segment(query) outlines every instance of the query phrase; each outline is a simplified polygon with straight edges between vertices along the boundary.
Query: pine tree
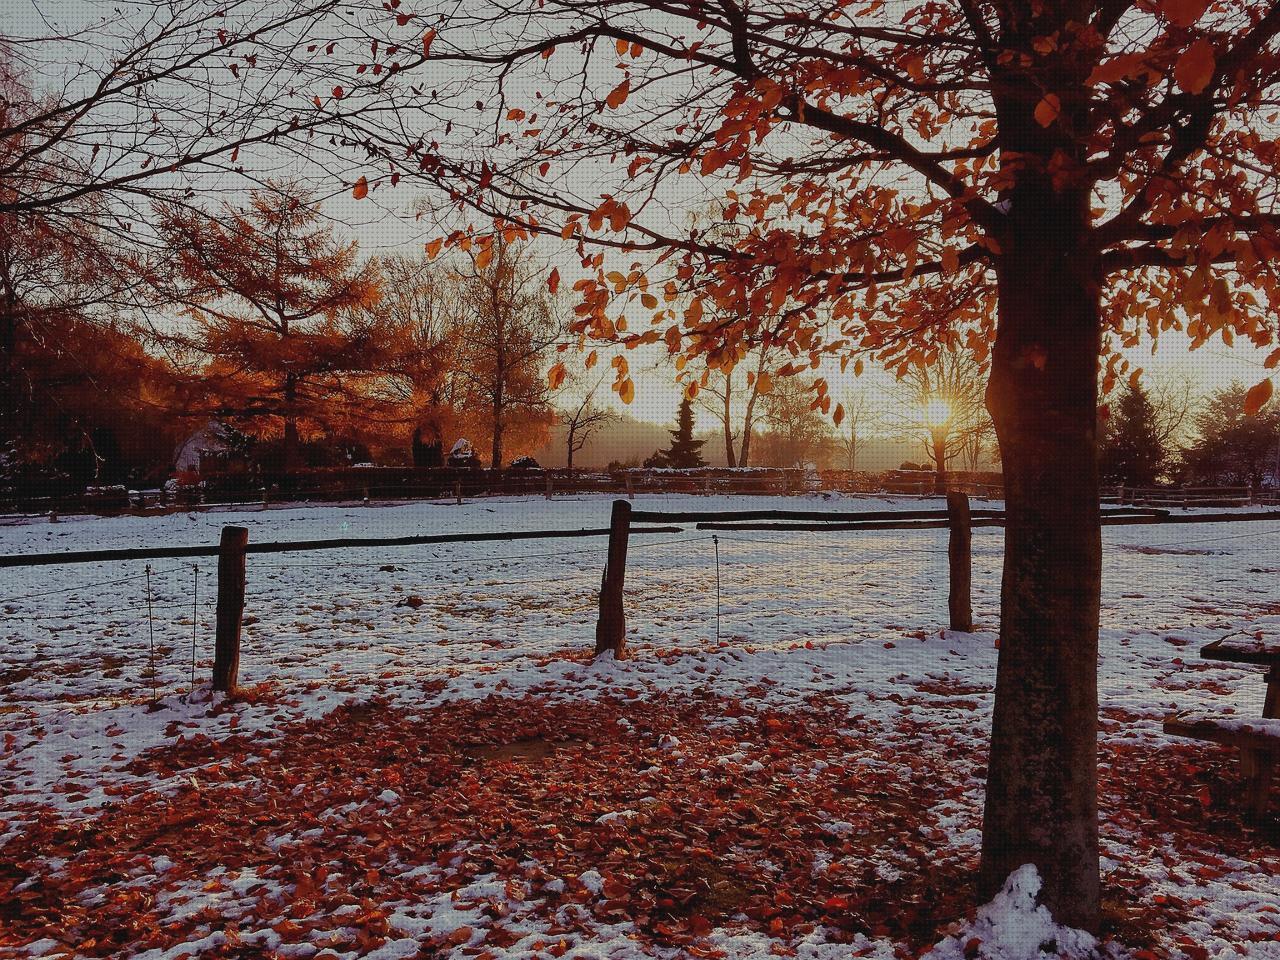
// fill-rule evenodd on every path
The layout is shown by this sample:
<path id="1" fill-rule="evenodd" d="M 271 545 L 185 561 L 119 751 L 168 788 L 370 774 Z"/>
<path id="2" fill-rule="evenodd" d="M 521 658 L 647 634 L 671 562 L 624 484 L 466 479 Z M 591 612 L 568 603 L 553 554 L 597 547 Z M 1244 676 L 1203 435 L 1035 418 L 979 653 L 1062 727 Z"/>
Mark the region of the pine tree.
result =
<path id="1" fill-rule="evenodd" d="M 1099 453 L 1100 476 L 1104 481 L 1132 486 L 1151 486 L 1156 480 L 1167 462 L 1167 452 L 1159 436 L 1155 410 L 1142 386 L 1130 385 L 1121 397 L 1106 424 Z"/>
<path id="2" fill-rule="evenodd" d="M 677 428 L 671 431 L 672 443 L 667 450 L 657 452 L 646 461 L 646 466 L 685 469 L 703 467 L 707 465 L 700 455 L 700 451 L 706 440 L 693 440 L 693 421 L 692 400 L 686 396 L 681 402 L 677 418 Z"/>

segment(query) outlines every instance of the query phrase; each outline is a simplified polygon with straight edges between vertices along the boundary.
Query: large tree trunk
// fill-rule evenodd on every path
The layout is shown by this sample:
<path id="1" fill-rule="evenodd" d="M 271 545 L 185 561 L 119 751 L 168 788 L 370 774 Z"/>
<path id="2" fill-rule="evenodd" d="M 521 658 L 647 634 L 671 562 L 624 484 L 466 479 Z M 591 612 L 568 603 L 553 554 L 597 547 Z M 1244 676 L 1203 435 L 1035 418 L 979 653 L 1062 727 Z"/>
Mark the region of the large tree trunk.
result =
<path id="1" fill-rule="evenodd" d="M 1088 251 L 1088 191 L 1057 192 L 1047 179 L 1013 190 L 1003 253 L 998 264 L 999 322 L 986 401 L 997 430 L 1003 462 L 1007 517 L 1001 605 L 1000 646 L 984 823 L 980 892 L 991 896 L 1017 866 L 1035 863 L 1044 881 L 1042 900 L 1060 922 L 1093 929 L 1099 921 L 1099 865 L 1096 786 L 1097 748 L 1097 652 L 1101 562 L 1096 445 L 1097 366 L 1100 348 L 1100 293 L 1096 258 Z"/>

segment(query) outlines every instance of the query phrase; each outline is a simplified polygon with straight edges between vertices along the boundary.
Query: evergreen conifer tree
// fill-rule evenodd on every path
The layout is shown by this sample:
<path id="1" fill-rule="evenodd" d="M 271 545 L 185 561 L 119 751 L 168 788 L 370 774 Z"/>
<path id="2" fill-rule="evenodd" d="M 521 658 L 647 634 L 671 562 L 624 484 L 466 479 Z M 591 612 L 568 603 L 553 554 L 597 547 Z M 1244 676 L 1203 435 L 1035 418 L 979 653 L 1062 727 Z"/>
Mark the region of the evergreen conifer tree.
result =
<path id="1" fill-rule="evenodd" d="M 672 438 L 671 446 L 666 451 L 658 451 L 646 461 L 646 466 L 685 469 L 703 467 L 707 465 L 701 456 L 700 451 L 706 440 L 693 440 L 693 420 L 692 401 L 686 396 L 681 402 L 677 417 L 677 429 L 670 431 Z"/>
<path id="2" fill-rule="evenodd" d="M 1106 424 L 1099 453 L 1099 468 L 1102 481 L 1133 486 L 1150 486 L 1156 481 L 1166 464 L 1167 453 L 1159 436 L 1155 410 L 1145 391 L 1138 385 L 1129 385 L 1120 398 Z"/>

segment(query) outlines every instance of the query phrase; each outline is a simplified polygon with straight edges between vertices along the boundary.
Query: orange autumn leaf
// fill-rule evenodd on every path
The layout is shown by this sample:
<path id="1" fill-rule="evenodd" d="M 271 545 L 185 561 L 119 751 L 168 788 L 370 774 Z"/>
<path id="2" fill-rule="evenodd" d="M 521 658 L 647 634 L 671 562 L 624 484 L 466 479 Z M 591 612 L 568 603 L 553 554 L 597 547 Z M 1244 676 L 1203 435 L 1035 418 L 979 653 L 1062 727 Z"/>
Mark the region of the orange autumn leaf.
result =
<path id="1" fill-rule="evenodd" d="M 625 102 L 630 92 L 630 83 L 629 78 L 625 79 L 606 96 L 606 105 L 612 109 L 617 109 Z"/>
<path id="2" fill-rule="evenodd" d="M 954 274 L 959 268 L 959 256 L 956 250 L 952 247 L 948 246 L 943 248 L 941 255 L 941 261 L 944 274 L 949 275 Z"/>
<path id="3" fill-rule="evenodd" d="M 1055 94 L 1048 94 L 1039 101 L 1035 109 L 1034 114 L 1036 120 L 1039 125 L 1046 128 L 1056 121 L 1060 114 L 1061 106 L 1059 97 Z"/>
<path id="4" fill-rule="evenodd" d="M 1164 16 L 1177 26 L 1188 27 L 1192 25 L 1202 16 L 1209 5 L 1210 0 L 1161 0 L 1159 7 Z"/>
<path id="5" fill-rule="evenodd" d="M 619 396 L 623 403 L 629 405 L 634 398 L 634 382 L 629 378 L 621 383 L 618 390 Z"/>
<path id="6" fill-rule="evenodd" d="M 547 283 L 549 291 L 552 295 L 556 295 L 560 282 L 560 274 L 558 268 L 553 267 L 548 277 Z"/>
<path id="7" fill-rule="evenodd" d="M 361 176 L 354 185 L 352 192 L 353 199 L 361 200 L 368 196 L 369 188 L 368 182 L 366 176 Z"/>
<path id="8" fill-rule="evenodd" d="M 1202 38 L 1191 45 L 1179 58 L 1174 68 L 1174 79 L 1180 89 L 1189 94 L 1200 94 L 1208 85 L 1212 78 L 1216 64 L 1213 48 L 1209 42 Z"/>
<path id="9" fill-rule="evenodd" d="M 422 39 L 422 49 L 424 58 L 429 56 L 431 46 L 437 35 L 437 31 L 433 28 L 426 31 Z"/>
<path id="10" fill-rule="evenodd" d="M 1265 379 L 1250 389 L 1246 395 L 1244 405 L 1244 412 L 1246 416 L 1255 416 L 1270 400 L 1273 393 L 1273 385 L 1271 379 Z"/>
<path id="11" fill-rule="evenodd" d="M 567 376 L 567 371 L 564 362 L 558 362 L 549 369 L 547 376 L 548 384 L 550 389 L 555 390 L 559 388 L 564 382 Z"/>
<path id="12" fill-rule="evenodd" d="M 434 260 L 439 253 L 443 245 L 443 238 L 436 238 L 426 243 L 424 248 L 429 260 Z"/>
<path id="13" fill-rule="evenodd" d="M 485 245 L 478 250 L 475 257 L 475 263 L 477 268 L 483 270 L 488 266 L 492 259 L 493 252 L 492 245 Z"/>

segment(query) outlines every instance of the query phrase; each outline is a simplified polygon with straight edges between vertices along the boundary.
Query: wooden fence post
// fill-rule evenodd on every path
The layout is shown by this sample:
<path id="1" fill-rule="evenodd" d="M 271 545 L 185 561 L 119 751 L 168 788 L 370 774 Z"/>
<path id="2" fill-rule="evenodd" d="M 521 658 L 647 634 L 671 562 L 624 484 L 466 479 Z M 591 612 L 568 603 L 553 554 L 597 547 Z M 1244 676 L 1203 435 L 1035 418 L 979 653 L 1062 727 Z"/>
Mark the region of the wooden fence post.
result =
<path id="1" fill-rule="evenodd" d="M 215 655 L 213 670 L 213 690 L 234 694 L 237 684 L 241 634 L 245 592 L 247 528 L 226 525 L 222 530 L 219 548 L 216 618 Z"/>
<path id="2" fill-rule="evenodd" d="M 461 480 L 456 480 L 454 486 L 455 496 L 457 505 L 461 505 L 463 502 L 462 485 Z"/>
<path id="3" fill-rule="evenodd" d="M 545 496 L 547 500 L 553 499 L 553 478 L 549 473 L 546 477 L 546 489 Z"/>
<path id="4" fill-rule="evenodd" d="M 612 508 L 607 558 L 602 580 L 596 636 L 596 656 L 611 650 L 617 660 L 625 657 L 625 619 L 623 603 L 623 594 L 630 522 L 632 510 L 630 502 L 625 500 L 614 500 Z"/>
<path id="5" fill-rule="evenodd" d="M 625 489 L 629 500 L 633 500 L 634 498 L 633 478 L 630 472 L 628 471 L 624 473 Z"/>
<path id="6" fill-rule="evenodd" d="M 969 500 L 965 494 L 957 492 L 947 493 L 949 536 L 948 548 L 950 576 L 949 603 L 949 621 L 951 631 L 973 632 L 971 596 L 971 520 Z"/>

